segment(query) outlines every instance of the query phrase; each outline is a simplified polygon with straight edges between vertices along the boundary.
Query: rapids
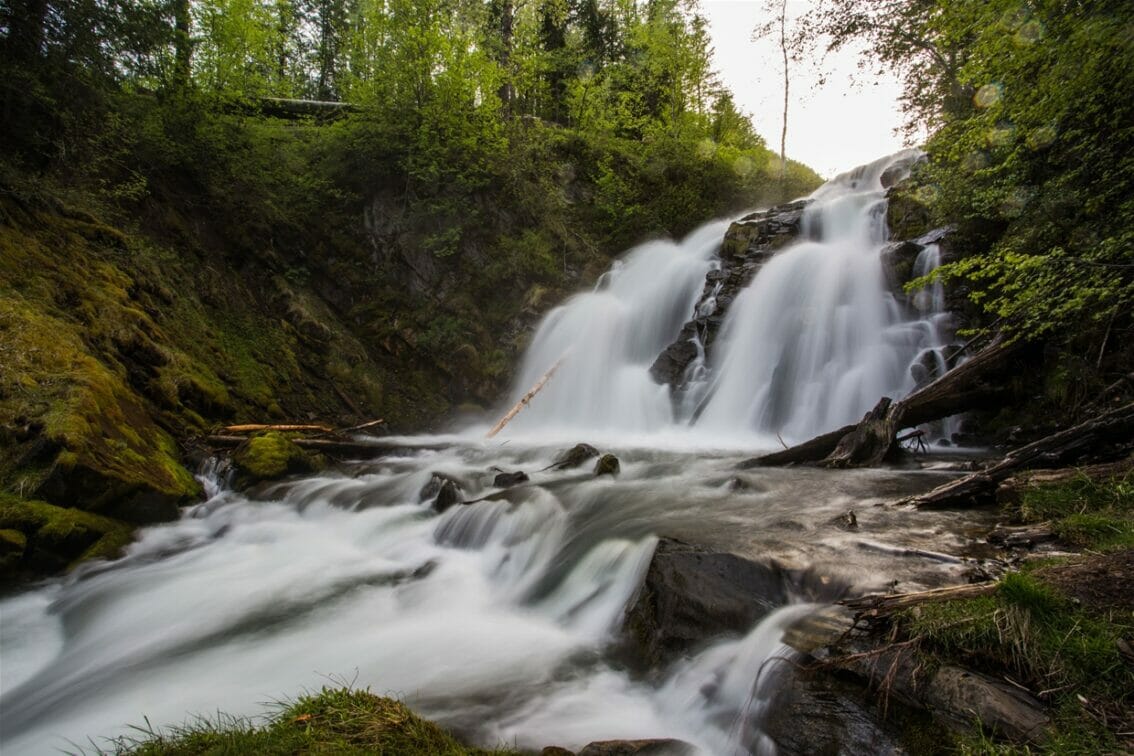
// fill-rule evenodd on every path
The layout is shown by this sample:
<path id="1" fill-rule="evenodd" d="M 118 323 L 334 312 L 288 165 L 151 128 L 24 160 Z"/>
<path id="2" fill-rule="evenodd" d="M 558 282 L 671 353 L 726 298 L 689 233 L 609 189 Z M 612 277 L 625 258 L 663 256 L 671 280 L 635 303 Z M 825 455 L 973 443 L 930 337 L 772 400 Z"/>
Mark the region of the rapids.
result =
<path id="1" fill-rule="evenodd" d="M 699 364 L 699 402 L 682 404 L 650 379 L 649 366 L 695 309 L 728 221 L 713 221 L 680 242 L 651 241 L 629 252 L 596 285 L 547 315 L 523 361 L 509 406 L 557 361 L 561 366 L 543 391 L 497 438 L 485 441 L 483 425 L 443 439 L 405 439 L 407 450 L 374 463 L 343 463 L 330 472 L 235 494 L 214 470 L 202 474 L 210 497 L 175 523 L 144 529 L 121 561 L 93 564 L 0 602 L 0 743 L 6 753 L 38 754 L 102 745 L 134 724 L 175 725 L 195 715 L 262 716 L 267 703 L 326 685 L 347 683 L 397 697 L 477 743 L 578 747 L 594 739 L 675 737 L 711 754 L 775 753 L 762 725 L 774 711 L 766 668 L 792 656 L 780 642 L 781 629 L 810 607 L 796 604 L 772 613 L 742 638 L 725 638 L 672 667 L 644 677 L 629 670 L 616 642 L 624 611 L 642 582 L 659 535 L 827 573 L 864 590 L 891 584 L 931 585 L 958 578 L 959 564 L 896 556 L 894 546 L 964 553 L 976 520 L 870 506 L 877 501 L 933 487 L 943 476 L 931 471 L 736 470 L 739 460 L 776 445 L 775 432 L 794 440 L 858 417 L 881 396 L 910 389 L 910 365 L 950 337 L 938 291 L 899 304 L 885 289 L 879 256 L 885 237 L 882 172 L 905 154 L 845 174 L 816 192 L 804 218 L 805 238 L 777 254 L 731 307 L 718 349 Z M 623 469 L 617 478 L 549 469 L 558 453 L 582 440 L 618 454 Z M 466 499 L 493 498 L 437 514 L 420 494 L 435 472 L 460 480 Z M 528 471 L 532 482 L 498 494 L 491 481 L 497 469 Z M 829 523 L 852 508 L 862 532 L 847 533 Z M 937 263 L 931 254 L 918 262 L 924 272 Z"/>

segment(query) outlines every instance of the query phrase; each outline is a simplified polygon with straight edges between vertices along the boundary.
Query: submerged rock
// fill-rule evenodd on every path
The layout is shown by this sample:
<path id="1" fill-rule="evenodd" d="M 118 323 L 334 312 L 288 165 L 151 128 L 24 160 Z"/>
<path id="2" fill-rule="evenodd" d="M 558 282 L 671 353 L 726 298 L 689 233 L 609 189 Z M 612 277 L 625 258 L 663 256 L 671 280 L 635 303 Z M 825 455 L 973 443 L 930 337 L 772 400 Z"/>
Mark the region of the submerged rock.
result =
<path id="1" fill-rule="evenodd" d="M 594 471 L 595 476 L 610 475 L 617 475 L 620 471 L 620 463 L 618 458 L 612 454 L 604 454 L 597 462 Z"/>

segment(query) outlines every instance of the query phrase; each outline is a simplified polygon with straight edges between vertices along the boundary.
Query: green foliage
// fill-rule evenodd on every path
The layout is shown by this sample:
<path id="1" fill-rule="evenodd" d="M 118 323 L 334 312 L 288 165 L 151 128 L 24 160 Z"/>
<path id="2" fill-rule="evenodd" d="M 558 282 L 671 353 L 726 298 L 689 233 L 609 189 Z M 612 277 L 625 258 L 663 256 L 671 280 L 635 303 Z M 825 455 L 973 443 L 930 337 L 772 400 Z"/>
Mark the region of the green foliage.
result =
<path id="1" fill-rule="evenodd" d="M 402 703 L 359 690 L 326 688 L 317 694 L 304 696 L 260 726 L 250 720 L 220 716 L 215 721 L 203 720 L 163 732 L 146 728 L 141 736 L 120 738 L 102 753 L 131 754 L 138 756 L 189 756 L 209 754 L 267 754 L 278 755 L 304 753 L 366 754 L 394 756 L 506 756 L 517 752 L 511 750 L 471 748 L 462 744 L 438 726 L 417 716 Z"/>
<path id="2" fill-rule="evenodd" d="M 935 127 L 926 147 L 931 159 L 916 178 L 939 223 L 959 224 L 962 259 L 944 266 L 939 275 L 962 281 L 990 324 L 1013 337 L 1053 337 L 1071 344 L 1073 353 L 1086 347 L 1105 352 L 1108 333 L 1131 328 L 1129 317 L 1134 301 L 1134 199 L 1134 107 L 1125 93 L 1134 87 L 1134 41 L 1129 32 L 1134 15 L 1129 3 L 1099 2 L 1070 7 L 1059 2 L 973 1 L 960 2 L 905 2 L 874 5 L 837 3 L 815 22 L 837 43 L 865 36 L 878 56 L 906 73 L 906 100 L 912 124 L 929 122 Z"/>
<path id="3" fill-rule="evenodd" d="M 1004 578 L 996 595 L 927 605 L 912 610 L 898 620 L 906 632 L 922 639 L 922 647 L 943 658 L 991 671 L 1001 670 L 1035 691 L 1041 691 L 1056 710 L 1052 752 L 1065 753 L 1113 752 L 1117 745 L 1114 734 L 1084 711 L 1083 701 L 1099 706 L 1131 706 L 1130 691 L 1134 689 L 1134 673 L 1121 657 L 1115 642 L 1134 628 L 1134 618 L 1117 612 L 1100 616 L 1081 609 L 1031 573 L 1012 573 Z M 960 748 L 966 752 L 1023 753 L 1009 749 L 1002 751 L 988 741 L 968 738 Z"/>

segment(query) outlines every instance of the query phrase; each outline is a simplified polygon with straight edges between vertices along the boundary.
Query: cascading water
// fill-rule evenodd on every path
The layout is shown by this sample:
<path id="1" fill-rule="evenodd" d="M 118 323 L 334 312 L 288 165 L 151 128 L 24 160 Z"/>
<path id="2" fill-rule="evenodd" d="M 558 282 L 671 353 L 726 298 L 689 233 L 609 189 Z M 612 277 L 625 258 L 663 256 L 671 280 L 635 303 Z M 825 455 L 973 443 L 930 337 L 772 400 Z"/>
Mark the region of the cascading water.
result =
<path id="1" fill-rule="evenodd" d="M 715 291 L 696 304 L 726 223 L 716 222 L 701 228 L 679 245 L 654 242 L 632 251 L 604 288 L 576 297 L 549 314 L 535 335 L 513 394 L 514 402 L 554 364 L 563 363 L 536 401 L 517 418 L 511 431 L 521 433 L 567 427 L 645 432 L 691 425 L 694 436 L 726 444 L 731 437 L 744 444 L 800 441 L 860 419 L 882 396 L 901 397 L 914 388 L 918 363 L 939 358 L 951 334 L 940 285 L 916 293 L 912 305 L 898 301 L 888 288 L 880 254 L 887 240 L 883 172 L 907 167 L 920 153 L 910 149 L 842 175 L 815 191 L 803 215 L 803 237 L 771 258 L 731 306 L 720 338 L 709 356 L 697 340 L 698 355 L 689 366 L 686 381 L 701 386 L 687 394 L 675 413 L 667 391 L 649 378 L 648 367 L 697 308 L 715 308 Z M 940 263 L 936 245 L 929 245 L 917 260 L 917 276 L 927 273 Z"/>
<path id="2" fill-rule="evenodd" d="M 837 477 L 810 470 L 771 470 L 737 475 L 738 454 L 656 450 L 630 433 L 685 428 L 690 419 L 648 375 L 650 364 L 692 314 L 726 225 L 715 221 L 678 244 L 656 241 L 635 249 L 595 287 L 549 315 L 538 331 L 518 379 L 516 398 L 561 359 L 560 370 L 499 441 L 457 437 L 442 451 L 410 452 L 261 490 L 258 501 L 228 490 L 211 474 L 206 481 L 210 498 L 178 522 L 146 529 L 119 562 L 86 566 L 75 575 L 0 601 L 0 745 L 5 753 L 45 754 L 125 731 L 129 723 L 177 724 L 194 714 L 256 715 L 264 702 L 342 680 L 404 698 L 417 709 L 480 743 L 571 747 L 606 738 L 677 737 L 711 754 L 775 753 L 763 726 L 769 711 L 783 628 L 811 608 L 793 605 L 772 613 L 744 638 L 724 639 L 646 680 L 628 673 L 615 652 L 618 627 L 662 533 L 760 559 L 813 567 L 862 587 L 892 578 L 923 585 L 959 569 L 956 565 L 896 563 L 884 550 L 858 548 L 855 535 L 822 525 L 855 503 L 927 487 L 928 481 L 884 471 Z M 718 356 L 693 361 L 689 376 L 711 387 L 687 442 L 743 429 L 805 434 L 906 386 L 910 360 L 931 357 L 948 330 L 932 289 L 913 302 L 920 315 L 910 317 L 881 287 L 879 165 L 821 188 L 806 221 L 811 237 L 774 257 L 732 309 Z M 873 532 L 900 533 L 904 547 L 941 549 L 953 517 L 862 508 Z M 608 439 L 623 461 L 618 478 L 549 469 L 557 453 L 583 433 Z M 436 473 L 461 483 L 466 500 L 493 497 L 436 514 L 420 494 Z M 495 468 L 528 470 L 531 483 L 501 492 L 492 485 Z M 536 433 L 549 433 L 552 443 L 532 443 Z M 928 249 L 919 271 L 936 265 Z M 820 333 L 788 333 L 806 323 Z"/>
<path id="3" fill-rule="evenodd" d="M 575 296 L 544 319 L 525 355 L 512 401 L 516 401 L 552 367 L 559 363 L 559 369 L 534 402 L 510 424 L 510 432 L 545 432 L 566 429 L 636 431 L 655 431 L 671 425 L 674 420 L 666 388 L 656 385 L 648 371 L 658 353 L 674 339 L 695 305 L 728 222 L 714 221 L 703 226 L 678 244 L 668 241 L 651 241 L 636 248 L 603 277 L 594 291 Z"/>

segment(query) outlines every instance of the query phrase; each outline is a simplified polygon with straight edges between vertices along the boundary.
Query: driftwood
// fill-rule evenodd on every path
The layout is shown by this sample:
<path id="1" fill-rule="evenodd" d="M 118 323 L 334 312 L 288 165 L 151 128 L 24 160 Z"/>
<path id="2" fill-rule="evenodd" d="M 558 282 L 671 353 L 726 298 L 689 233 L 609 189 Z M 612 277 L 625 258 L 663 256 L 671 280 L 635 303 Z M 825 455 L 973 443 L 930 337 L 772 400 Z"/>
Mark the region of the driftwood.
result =
<path id="1" fill-rule="evenodd" d="M 343 116 L 360 110 L 359 106 L 353 103 L 267 97 L 260 97 L 249 100 L 233 101 L 225 104 L 222 108 L 231 113 L 254 116 L 265 116 L 293 120 L 312 117 L 321 120 L 327 120 Z"/>
<path id="2" fill-rule="evenodd" d="M 1013 504 L 1019 501 L 1024 490 L 1037 485 L 1051 485 L 1083 480 L 1102 481 L 1126 475 L 1134 471 L 1134 454 L 1120 461 L 1085 466 L 1047 470 L 1032 470 L 1015 474 L 999 483 L 995 493 L 997 502 L 1001 504 Z"/>
<path id="3" fill-rule="evenodd" d="M 1055 540 L 1056 536 L 1050 522 L 1041 523 L 1019 526 L 1008 526 L 998 525 L 985 537 L 988 542 L 1004 548 L 1031 548 L 1038 544 Z"/>
<path id="4" fill-rule="evenodd" d="M 300 448 L 322 453 L 347 455 L 357 458 L 375 458 L 402 451 L 420 449 L 443 449 L 449 444 L 439 443 L 400 443 L 377 440 L 365 442 L 335 439 L 317 438 L 296 438 L 291 441 Z M 234 435 L 210 435 L 205 438 L 206 443 L 215 448 L 235 448 L 249 441 L 248 436 Z"/>
<path id="5" fill-rule="evenodd" d="M 518 414 L 547 383 L 561 365 L 564 358 L 560 358 L 536 383 L 499 421 L 486 435 L 486 438 L 492 438 L 498 434 L 500 430 Z"/>
<path id="6" fill-rule="evenodd" d="M 1058 468 L 1074 463 L 1087 454 L 1107 453 L 1107 446 L 1118 444 L 1117 453 L 1127 454 L 1134 435 L 1134 401 L 1095 418 L 1012 451 L 996 464 L 979 472 L 951 481 L 925 494 L 906 498 L 897 502 L 923 508 L 945 508 L 981 505 L 993 501 L 998 484 L 1019 472 L 1037 468 Z"/>
<path id="7" fill-rule="evenodd" d="M 872 594 L 856 598 L 844 599 L 838 603 L 856 612 L 857 616 L 873 618 L 888 615 L 901 610 L 924 604 L 977 597 L 992 594 L 999 584 L 998 580 L 979 583 L 955 586 L 902 594 Z"/>
<path id="8" fill-rule="evenodd" d="M 833 467 L 875 466 L 897 450 L 896 434 L 901 430 L 986 405 L 1005 394 L 1005 382 L 997 380 L 1021 355 L 1027 346 L 1020 344 L 994 343 L 932 382 L 896 402 L 884 397 L 859 423 L 846 426 L 785 450 L 757 457 L 743 463 L 742 467 L 775 466 L 797 463 L 823 463 Z"/>
<path id="9" fill-rule="evenodd" d="M 243 424 L 239 425 L 224 426 L 223 430 L 228 433 L 245 433 L 265 431 L 290 432 L 307 432 L 330 433 L 335 431 L 329 426 L 309 424 Z"/>

